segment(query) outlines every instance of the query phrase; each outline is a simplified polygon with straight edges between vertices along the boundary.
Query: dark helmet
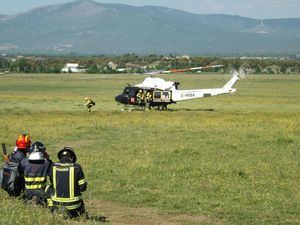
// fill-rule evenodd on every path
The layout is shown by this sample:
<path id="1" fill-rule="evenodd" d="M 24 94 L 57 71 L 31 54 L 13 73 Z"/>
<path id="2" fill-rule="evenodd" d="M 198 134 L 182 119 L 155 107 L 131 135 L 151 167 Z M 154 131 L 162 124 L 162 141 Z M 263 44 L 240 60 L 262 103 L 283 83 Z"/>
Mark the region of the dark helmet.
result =
<path id="1" fill-rule="evenodd" d="M 58 152 L 57 156 L 59 160 L 63 159 L 65 156 L 71 159 L 73 161 L 71 162 L 76 162 L 77 158 L 75 153 L 73 149 L 70 147 L 64 147 L 63 149 Z"/>
<path id="2" fill-rule="evenodd" d="M 30 153 L 35 152 L 40 152 L 45 153 L 46 149 L 46 148 L 42 142 L 36 141 L 38 142 L 34 142 L 31 147 L 30 149 Z"/>

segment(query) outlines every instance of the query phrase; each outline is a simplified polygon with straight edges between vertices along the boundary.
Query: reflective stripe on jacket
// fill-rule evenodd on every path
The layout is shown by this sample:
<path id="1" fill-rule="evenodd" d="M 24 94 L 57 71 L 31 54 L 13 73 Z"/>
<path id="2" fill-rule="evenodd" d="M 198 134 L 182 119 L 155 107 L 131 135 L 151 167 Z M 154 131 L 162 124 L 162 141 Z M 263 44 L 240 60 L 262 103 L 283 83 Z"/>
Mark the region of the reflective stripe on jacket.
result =
<path id="1" fill-rule="evenodd" d="M 20 163 L 23 170 L 25 182 L 25 189 L 30 190 L 42 189 L 43 190 L 46 188 L 47 184 L 47 178 L 49 175 L 50 170 L 51 166 L 51 162 L 45 159 L 39 160 L 30 160 L 27 158 L 23 160 Z"/>

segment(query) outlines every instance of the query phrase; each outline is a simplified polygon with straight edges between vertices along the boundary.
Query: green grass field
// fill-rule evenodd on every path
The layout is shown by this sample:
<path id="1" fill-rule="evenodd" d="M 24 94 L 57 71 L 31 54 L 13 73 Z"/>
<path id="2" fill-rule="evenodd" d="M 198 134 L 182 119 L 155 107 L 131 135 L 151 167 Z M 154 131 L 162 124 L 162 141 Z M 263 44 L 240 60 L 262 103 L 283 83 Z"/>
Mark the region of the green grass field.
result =
<path id="1" fill-rule="evenodd" d="M 244 224 L 251 225 L 300 224 L 300 76 L 274 75 L 253 75 L 251 82 L 237 81 L 237 94 L 220 96 L 178 103 L 170 106 L 170 111 L 143 111 L 122 112 L 114 100 L 115 96 L 122 92 L 127 83 L 136 84 L 142 82 L 145 76 L 73 74 L 10 74 L 0 76 L 0 141 L 6 143 L 10 151 L 18 134 L 28 132 L 34 141 L 42 141 L 55 162 L 58 150 L 65 146 L 72 146 L 77 153 L 78 161 L 83 167 L 89 185 L 84 197 L 90 215 L 110 217 L 106 224 L 188 224 Z M 0 224 L 70 224 L 74 221 L 65 221 L 58 217 L 53 217 L 47 210 L 23 205 L 19 200 L 11 199 L 1 189 L 0 194 Z M 167 75 L 166 79 L 179 80 L 182 89 L 222 87 L 226 81 L 224 75 L 212 74 L 203 74 L 197 75 L 188 74 L 184 75 Z M 77 105 L 84 104 L 84 96 L 89 96 L 96 101 L 95 111 L 88 113 L 85 108 Z M 97 220 L 79 221 L 78 224 L 98 224 Z"/>

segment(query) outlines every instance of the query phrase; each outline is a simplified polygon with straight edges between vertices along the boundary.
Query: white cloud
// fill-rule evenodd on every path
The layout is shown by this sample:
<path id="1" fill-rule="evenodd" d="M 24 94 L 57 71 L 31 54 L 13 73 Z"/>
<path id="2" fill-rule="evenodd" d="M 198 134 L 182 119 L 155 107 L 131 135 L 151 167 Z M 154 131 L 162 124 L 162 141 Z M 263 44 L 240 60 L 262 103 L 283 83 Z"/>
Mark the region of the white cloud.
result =
<path id="1" fill-rule="evenodd" d="M 204 8 L 205 6 L 206 10 L 206 11 L 210 11 L 214 12 L 214 11 L 218 12 L 224 10 L 225 8 L 224 2 L 223 4 L 221 1 L 214 1 L 208 0 L 204 0 L 203 5 L 204 6 L 200 6 Z"/>

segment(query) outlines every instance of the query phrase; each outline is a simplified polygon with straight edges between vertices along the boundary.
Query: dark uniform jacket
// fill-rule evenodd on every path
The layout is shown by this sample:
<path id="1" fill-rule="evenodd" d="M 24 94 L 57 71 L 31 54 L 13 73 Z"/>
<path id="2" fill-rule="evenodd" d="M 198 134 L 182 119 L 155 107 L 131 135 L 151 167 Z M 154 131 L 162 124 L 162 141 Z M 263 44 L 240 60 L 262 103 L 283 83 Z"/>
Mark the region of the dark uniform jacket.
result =
<path id="1" fill-rule="evenodd" d="M 4 186 L 7 188 L 4 188 L 8 193 L 11 196 L 20 196 L 22 192 L 23 192 L 25 187 L 25 183 L 23 173 L 20 162 L 24 160 L 26 156 L 23 151 L 19 150 L 17 150 L 10 154 L 8 158 L 9 158 L 7 163 L 6 161 L 4 166 L 2 167 L 6 174 L 3 178 L 2 182 L 6 184 Z"/>
<path id="2" fill-rule="evenodd" d="M 24 158 L 25 160 L 26 156 L 22 151 L 18 150 L 9 155 L 9 161 L 17 163 L 20 163 Z"/>
<path id="3" fill-rule="evenodd" d="M 51 161 L 50 161 L 46 159 L 38 160 L 29 160 L 27 157 L 20 162 L 23 171 L 25 182 L 25 190 L 29 191 L 40 190 L 45 190 L 45 189 L 47 185 L 47 177 L 49 176 L 51 165 Z"/>
<path id="4" fill-rule="evenodd" d="M 64 159 L 57 163 L 54 163 L 50 172 L 50 181 L 53 191 L 51 199 L 54 206 L 59 205 L 65 206 L 66 210 L 73 210 L 77 209 L 82 206 L 83 202 L 82 199 L 81 192 L 85 191 L 87 187 L 87 183 L 85 181 L 84 174 L 80 165 L 76 163 L 72 163 L 69 159 Z"/>

